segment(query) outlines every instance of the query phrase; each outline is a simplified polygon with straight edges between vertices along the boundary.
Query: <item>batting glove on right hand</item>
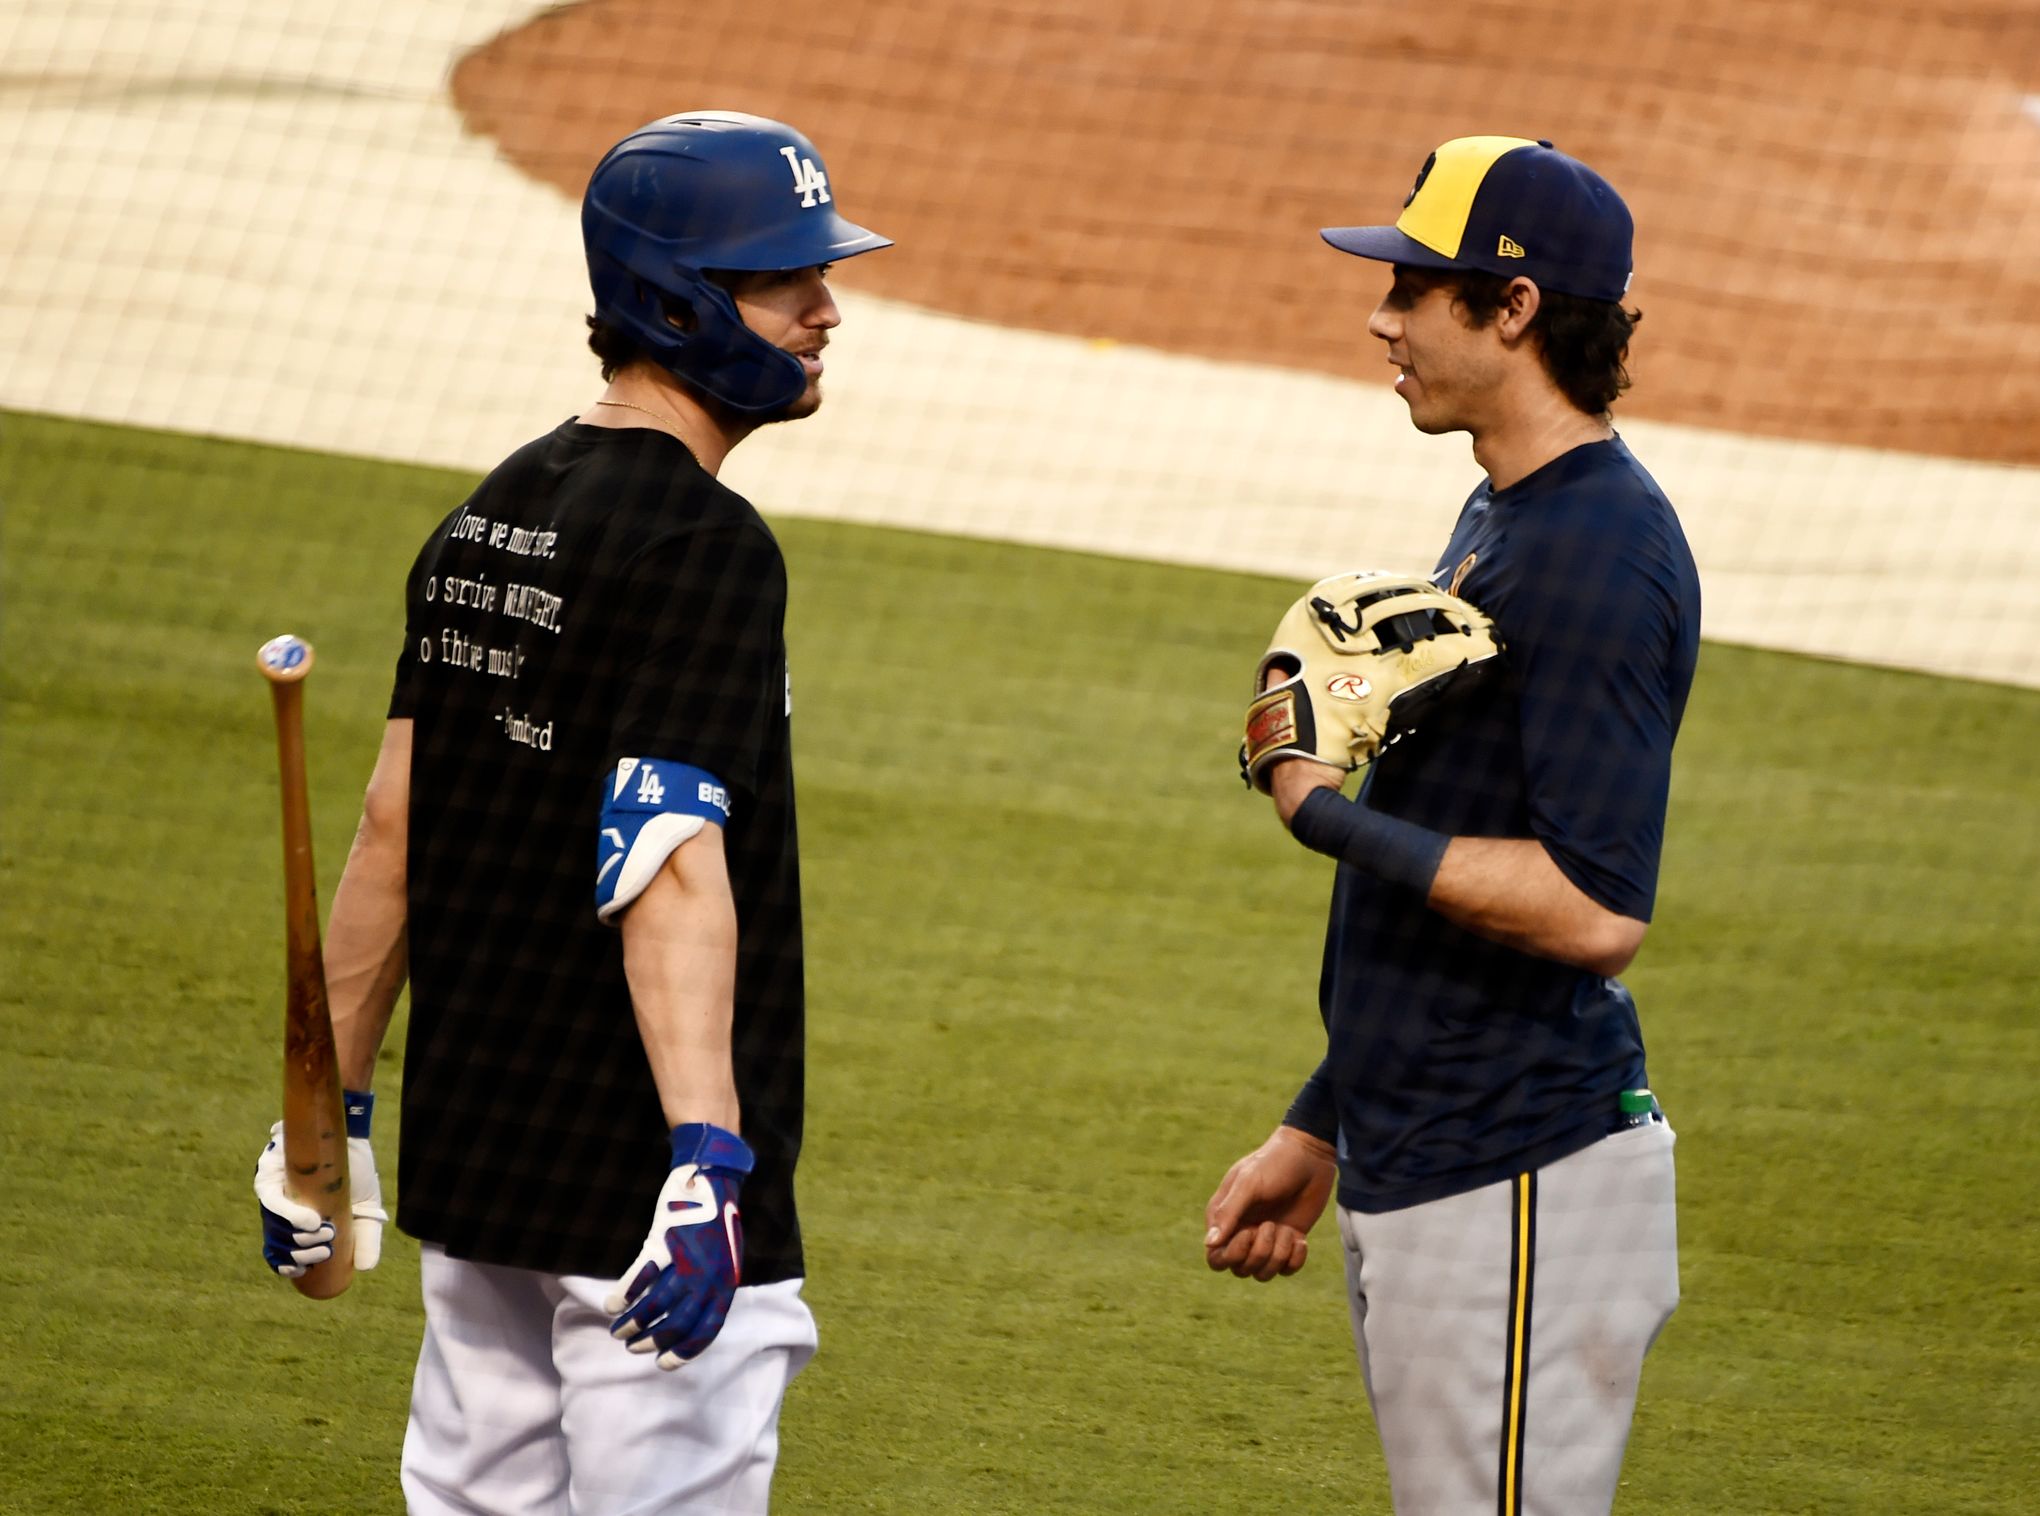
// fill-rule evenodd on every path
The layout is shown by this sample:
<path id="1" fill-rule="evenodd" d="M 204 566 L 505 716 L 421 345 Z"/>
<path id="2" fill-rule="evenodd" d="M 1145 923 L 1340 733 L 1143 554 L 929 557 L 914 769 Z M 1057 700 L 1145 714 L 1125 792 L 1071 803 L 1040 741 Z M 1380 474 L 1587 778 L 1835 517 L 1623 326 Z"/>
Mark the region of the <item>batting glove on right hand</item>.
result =
<path id="1" fill-rule="evenodd" d="M 671 1132 L 673 1167 L 659 1195 L 654 1222 L 640 1254 L 604 1301 L 604 1309 L 616 1314 L 611 1333 L 635 1353 L 659 1352 L 658 1367 L 672 1371 L 707 1349 L 722 1328 L 741 1277 L 742 1239 L 738 1199 L 742 1179 L 753 1170 L 754 1155 L 739 1136 L 708 1123 L 687 1123 Z"/>
<path id="2" fill-rule="evenodd" d="M 303 1276 L 310 1268 L 331 1258 L 335 1228 L 315 1208 L 293 1200 L 285 1193 L 285 1165 L 282 1134 L 283 1122 L 274 1123 L 267 1144 L 258 1158 L 253 1187 L 261 1210 L 264 1262 L 281 1277 L 295 1279 Z"/>
<path id="3" fill-rule="evenodd" d="M 331 1257 L 334 1226 L 314 1208 L 291 1199 L 286 1192 L 281 1121 L 273 1124 L 269 1140 L 258 1160 L 253 1184 L 263 1220 L 263 1259 L 280 1277 L 297 1278 Z M 374 1270 L 379 1261 L 383 1226 L 389 1217 L 381 1202 L 379 1179 L 369 1135 L 374 1095 L 348 1091 L 344 1097 L 349 1139 L 348 1159 L 354 1246 L 353 1267 L 358 1271 Z"/>

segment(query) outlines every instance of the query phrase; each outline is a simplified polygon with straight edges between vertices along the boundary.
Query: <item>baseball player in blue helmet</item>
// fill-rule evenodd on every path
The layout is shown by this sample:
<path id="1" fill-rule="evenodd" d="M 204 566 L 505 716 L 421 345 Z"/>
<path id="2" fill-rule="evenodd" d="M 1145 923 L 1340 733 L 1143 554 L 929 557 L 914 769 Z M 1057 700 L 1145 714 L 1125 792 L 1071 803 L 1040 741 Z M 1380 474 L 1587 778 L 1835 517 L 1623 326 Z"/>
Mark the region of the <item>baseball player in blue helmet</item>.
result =
<path id="1" fill-rule="evenodd" d="M 1678 1300 L 1672 1129 L 1650 1088 L 1637 1002 L 1621 979 L 1654 912 L 1674 744 L 1697 664 L 1701 586 L 1673 505 L 1616 432 L 1610 408 L 1627 385 L 1632 217 L 1605 178 L 1544 140 L 1482 135 L 1445 142 L 1428 158 L 1395 224 L 1324 229 L 1332 248 L 1387 266 L 1387 289 L 1368 322 L 1418 430 L 1468 433 L 1481 473 L 1424 588 L 1490 620 L 1501 651 L 1490 673 L 1372 758 L 1356 799 L 1340 791 L 1353 762 L 1321 756 L 1264 719 L 1247 746 L 1275 760 L 1253 774 L 1297 842 L 1338 859 L 1320 982 L 1325 1053 L 1266 1142 L 1232 1166 L 1209 1203 L 1204 1245 L 1210 1267 L 1267 1281 L 1303 1266 L 1311 1228 L 1334 1197 L 1353 1330 L 1399 1516 L 1588 1516 L 1611 1509 L 1645 1355 Z M 1375 685 L 1390 690 L 1450 638 L 1447 625 L 1340 658 L 1307 653 L 1264 667 L 1310 693 L 1314 731 Z M 1254 705 L 1283 714 L 1272 685 Z"/>
<path id="2" fill-rule="evenodd" d="M 761 424 L 809 415 L 821 402 L 822 351 L 841 317 L 827 282 L 829 264 L 890 244 L 840 215 L 830 174 L 809 139 L 777 121 L 715 110 L 669 117 L 629 134 L 599 161 L 587 189 L 582 222 L 595 304 L 590 337 L 608 387 L 587 410 L 512 453 L 429 537 L 413 564 L 386 732 L 327 931 L 326 969 L 350 1136 L 356 1269 L 375 1265 L 385 1218 L 370 1140 L 377 1055 L 401 988 L 411 986 L 395 1223 L 420 1241 L 425 1326 L 401 1468 L 409 1511 L 511 1516 L 767 1509 L 783 1393 L 816 1347 L 792 1182 L 804 1115 L 802 928 L 791 759 L 786 566 L 766 522 L 717 477 L 728 452 Z M 331 1222 L 284 1196 L 281 1146 L 273 1137 L 255 1175 L 269 1267 L 292 1276 L 330 1256 Z"/>
<path id="3" fill-rule="evenodd" d="M 788 126 L 753 116 L 711 111 L 667 118 L 629 134 L 606 154 L 593 173 L 583 201 L 582 226 L 596 308 L 591 324 L 611 352 L 629 346 L 714 407 L 754 422 L 808 414 L 819 401 L 817 354 L 754 327 L 738 307 L 737 292 L 762 288 L 773 280 L 892 245 L 888 240 L 846 220 L 837 209 L 828 174 L 812 142 Z"/>

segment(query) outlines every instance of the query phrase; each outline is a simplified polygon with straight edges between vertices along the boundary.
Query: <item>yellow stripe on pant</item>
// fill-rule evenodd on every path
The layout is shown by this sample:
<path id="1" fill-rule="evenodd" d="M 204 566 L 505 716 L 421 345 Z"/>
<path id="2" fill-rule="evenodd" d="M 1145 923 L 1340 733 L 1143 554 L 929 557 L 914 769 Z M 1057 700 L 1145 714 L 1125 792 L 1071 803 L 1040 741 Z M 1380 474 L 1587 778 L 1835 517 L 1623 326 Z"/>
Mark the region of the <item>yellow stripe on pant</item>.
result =
<path id="1" fill-rule="evenodd" d="M 1523 1509 L 1522 1477 L 1523 1473 L 1535 1244 L 1536 1174 L 1528 1171 L 1512 1180 L 1511 1266 L 1509 1320 L 1506 1337 L 1505 1398 L 1497 1488 L 1499 1516 L 1521 1516 Z"/>

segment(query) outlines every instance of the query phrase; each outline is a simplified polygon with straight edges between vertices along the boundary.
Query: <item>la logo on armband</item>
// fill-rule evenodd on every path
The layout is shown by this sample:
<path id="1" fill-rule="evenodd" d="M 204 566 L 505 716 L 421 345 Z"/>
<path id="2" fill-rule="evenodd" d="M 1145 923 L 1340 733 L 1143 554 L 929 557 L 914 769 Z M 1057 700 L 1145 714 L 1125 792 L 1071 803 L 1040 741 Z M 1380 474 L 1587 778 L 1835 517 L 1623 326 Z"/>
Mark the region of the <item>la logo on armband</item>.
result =
<path id="1" fill-rule="evenodd" d="M 707 824 L 727 825 L 732 811 L 731 793 L 716 776 L 703 769 L 668 759 L 628 757 L 619 760 L 599 818 L 596 889 L 597 919 L 610 923 L 646 888 L 669 857 Z"/>

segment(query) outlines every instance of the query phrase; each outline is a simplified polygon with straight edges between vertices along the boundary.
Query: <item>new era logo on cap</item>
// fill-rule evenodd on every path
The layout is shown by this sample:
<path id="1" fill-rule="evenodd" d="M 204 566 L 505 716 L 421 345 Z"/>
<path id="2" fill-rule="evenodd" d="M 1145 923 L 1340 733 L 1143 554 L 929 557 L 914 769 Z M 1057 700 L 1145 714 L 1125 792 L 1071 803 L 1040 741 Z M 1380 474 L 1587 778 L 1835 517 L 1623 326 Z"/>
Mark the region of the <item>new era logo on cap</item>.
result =
<path id="1" fill-rule="evenodd" d="M 1618 194 L 1598 173 L 1544 140 L 1487 136 L 1459 138 L 1441 145 L 1427 160 L 1395 225 L 1327 228 L 1321 234 L 1334 248 L 1372 259 L 1429 268 L 1472 270 L 1530 278 L 1544 288 L 1592 299 L 1619 300 L 1627 290 L 1631 272 L 1632 219 Z"/>

